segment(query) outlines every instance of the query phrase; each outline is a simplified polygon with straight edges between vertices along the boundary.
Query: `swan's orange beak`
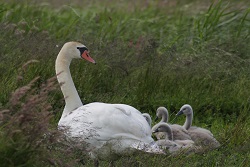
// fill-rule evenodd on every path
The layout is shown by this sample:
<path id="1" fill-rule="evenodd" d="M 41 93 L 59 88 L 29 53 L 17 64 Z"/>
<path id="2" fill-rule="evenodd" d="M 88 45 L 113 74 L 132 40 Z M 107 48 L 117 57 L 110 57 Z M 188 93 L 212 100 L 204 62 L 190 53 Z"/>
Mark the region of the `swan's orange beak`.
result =
<path id="1" fill-rule="evenodd" d="M 93 59 L 89 56 L 89 53 L 86 49 L 81 56 L 83 58 L 92 63 L 96 64 L 95 60 Z"/>

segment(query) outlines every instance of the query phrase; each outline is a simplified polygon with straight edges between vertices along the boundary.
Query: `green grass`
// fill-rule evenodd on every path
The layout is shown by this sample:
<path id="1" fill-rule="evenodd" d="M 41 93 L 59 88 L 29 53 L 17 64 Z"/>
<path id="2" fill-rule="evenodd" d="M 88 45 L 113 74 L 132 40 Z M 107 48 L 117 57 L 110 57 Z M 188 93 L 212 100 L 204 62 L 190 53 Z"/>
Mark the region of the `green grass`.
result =
<path id="1" fill-rule="evenodd" d="M 11 109 L 16 113 L 21 112 L 19 108 L 13 108 L 10 100 L 12 92 L 19 88 L 28 84 L 34 77 L 41 76 L 34 86 L 37 93 L 42 84 L 49 78 L 55 76 L 54 67 L 55 59 L 62 45 L 68 41 L 81 41 L 90 49 L 91 55 L 97 62 L 96 66 L 83 62 L 73 61 L 71 67 L 72 75 L 80 96 L 84 103 L 99 101 L 111 103 L 123 103 L 131 105 L 143 112 L 149 112 L 153 118 L 157 107 L 164 106 L 169 109 L 173 123 L 184 123 L 183 117 L 175 118 L 175 114 L 182 105 L 186 103 L 190 104 L 194 110 L 194 125 L 200 126 L 210 129 L 218 140 L 222 143 L 222 148 L 200 155 L 193 155 L 189 157 L 179 156 L 175 157 L 139 154 L 132 157 L 125 157 L 117 162 L 118 166 L 238 166 L 245 166 L 249 164 L 250 134 L 249 122 L 250 92 L 250 51 L 249 47 L 250 39 L 249 34 L 250 26 L 249 7 L 250 3 L 246 0 L 238 1 L 218 1 L 217 3 L 201 2 L 197 0 L 187 1 L 173 1 L 165 3 L 161 1 L 146 2 L 142 1 L 124 1 L 120 2 L 112 1 L 93 2 L 87 1 L 61 2 L 55 0 L 50 1 L 51 5 L 37 1 L 23 1 L 17 4 L 13 1 L 0 2 L 0 71 L 0 93 L 0 109 Z M 6 152 L 5 156 L 0 157 L 0 164 L 8 158 L 8 166 L 40 166 L 52 164 L 38 158 L 35 154 L 42 154 L 45 160 L 48 153 L 43 147 L 34 149 L 32 144 L 29 148 L 12 149 L 17 145 L 27 146 L 25 135 L 11 144 L 6 145 L 6 141 L 14 139 L 6 134 L 12 129 L 6 128 L 0 116 L 0 152 Z M 63 97 L 57 84 L 57 89 L 51 92 L 47 97 L 48 103 L 52 106 L 50 122 L 51 128 L 55 128 L 64 105 Z M 65 160 L 55 151 L 52 157 L 57 157 L 57 165 Z M 28 155 L 25 161 L 17 161 L 19 156 Z M 37 60 L 40 62 L 32 62 L 24 66 L 29 60 Z M 87 161 L 87 166 L 91 166 L 92 161 Z M 25 104 L 27 99 L 21 99 Z M 74 152 L 73 157 L 79 155 Z M 8 155 L 7 150 L 12 150 Z M 29 151 L 33 151 L 31 155 Z"/>

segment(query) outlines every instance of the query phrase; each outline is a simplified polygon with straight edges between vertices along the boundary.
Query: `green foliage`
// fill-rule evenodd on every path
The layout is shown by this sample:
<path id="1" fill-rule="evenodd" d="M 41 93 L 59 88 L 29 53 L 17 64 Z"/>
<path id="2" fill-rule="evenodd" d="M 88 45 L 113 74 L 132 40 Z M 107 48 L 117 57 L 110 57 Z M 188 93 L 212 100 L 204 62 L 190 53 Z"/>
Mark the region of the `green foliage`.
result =
<path id="1" fill-rule="evenodd" d="M 63 44 L 68 41 L 81 41 L 91 50 L 91 55 L 96 61 L 97 65 L 73 61 L 71 68 L 72 76 L 79 93 L 84 103 L 99 101 L 111 103 L 123 103 L 131 105 L 143 112 L 149 112 L 153 118 L 157 107 L 164 106 L 170 110 L 172 123 L 184 123 L 183 118 L 176 118 L 175 114 L 182 105 L 186 103 L 190 104 L 194 110 L 194 125 L 210 129 L 222 144 L 222 148 L 200 155 L 192 155 L 188 157 L 181 155 L 176 157 L 139 154 L 128 158 L 124 157 L 117 162 L 118 166 L 236 166 L 243 166 L 249 163 L 249 147 L 250 132 L 249 125 L 250 73 L 249 26 L 249 2 L 245 0 L 241 1 L 215 1 L 210 4 L 196 0 L 190 1 L 152 1 L 148 2 L 140 1 L 109 1 L 95 2 L 83 1 L 61 5 L 59 1 L 50 1 L 51 5 L 35 1 L 11 2 L 1 2 L 0 9 L 0 79 L 0 104 L 1 114 L 4 109 L 11 107 L 10 101 L 11 93 L 15 90 L 30 83 L 33 78 L 41 76 L 34 86 L 38 92 L 41 85 L 49 78 L 55 75 L 54 68 L 55 58 Z M 38 157 L 33 154 L 40 154 L 44 155 L 49 153 L 39 147 L 40 152 L 32 145 L 26 144 L 30 136 L 21 135 L 19 140 L 15 140 L 6 134 L 11 131 L 0 124 L 0 150 L 6 158 L 0 158 L 0 165 L 9 157 L 10 166 L 19 166 L 33 166 Z M 52 108 L 52 115 L 49 121 L 51 126 L 55 127 L 61 115 L 64 104 L 62 95 L 57 85 L 57 91 L 50 92 L 47 99 Z M 50 161 L 49 165 L 56 164 L 62 166 L 58 160 L 54 164 Z M 20 108 L 15 108 L 15 113 L 21 112 Z M 91 162 L 87 161 L 85 166 L 91 166 Z M 54 156 L 60 157 L 60 153 L 56 152 Z M 40 164 L 46 164 L 45 160 Z"/>

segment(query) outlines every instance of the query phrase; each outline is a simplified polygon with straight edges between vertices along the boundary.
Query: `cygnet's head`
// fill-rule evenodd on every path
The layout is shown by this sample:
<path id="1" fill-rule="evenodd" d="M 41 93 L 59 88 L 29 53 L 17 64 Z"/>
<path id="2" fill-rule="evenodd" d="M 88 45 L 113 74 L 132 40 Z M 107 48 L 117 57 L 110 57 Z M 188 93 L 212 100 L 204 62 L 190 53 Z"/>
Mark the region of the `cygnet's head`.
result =
<path id="1" fill-rule="evenodd" d="M 193 115 L 193 111 L 191 106 L 188 104 L 186 104 L 182 106 L 180 110 L 176 115 L 178 116 L 183 114 L 187 116 L 188 115 Z"/>
<path id="2" fill-rule="evenodd" d="M 153 134 L 156 133 L 161 132 L 165 132 L 167 136 L 168 139 L 171 140 L 173 139 L 173 136 L 172 129 L 168 124 L 164 122 L 161 122 L 153 126 L 151 130 Z"/>
<path id="3" fill-rule="evenodd" d="M 157 111 L 156 112 L 156 116 L 155 121 L 158 120 L 158 119 L 163 117 L 163 114 L 166 118 L 167 120 L 168 118 L 168 110 L 164 107 L 158 107 Z M 168 120 L 165 121 L 168 122 Z"/>
<path id="4" fill-rule="evenodd" d="M 144 113 L 142 114 L 144 118 L 145 118 L 151 128 L 152 121 L 151 117 L 148 113 Z"/>
<path id="5" fill-rule="evenodd" d="M 167 132 L 171 131 L 172 133 L 172 130 L 170 126 L 166 123 L 162 122 L 163 123 L 159 123 L 155 125 L 152 129 L 152 133 L 161 132 Z"/>

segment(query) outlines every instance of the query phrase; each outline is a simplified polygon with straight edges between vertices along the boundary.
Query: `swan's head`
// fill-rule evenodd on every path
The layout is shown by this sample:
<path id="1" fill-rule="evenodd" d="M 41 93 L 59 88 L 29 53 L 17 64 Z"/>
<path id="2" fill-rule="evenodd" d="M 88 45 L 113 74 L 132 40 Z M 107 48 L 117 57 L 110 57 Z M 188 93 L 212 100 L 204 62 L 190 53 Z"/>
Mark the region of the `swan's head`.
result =
<path id="1" fill-rule="evenodd" d="M 82 58 L 92 63 L 95 63 L 95 60 L 90 57 L 88 48 L 84 45 L 78 42 L 68 42 L 66 43 L 65 43 L 61 50 L 62 53 L 68 57 L 72 59 L 76 59 L 77 57 L 77 59 Z"/>
<path id="2" fill-rule="evenodd" d="M 192 115 L 193 113 L 192 107 L 188 104 L 186 104 L 182 106 L 180 110 L 176 115 L 178 116 L 183 114 L 187 116 L 188 115 Z"/>
<path id="3" fill-rule="evenodd" d="M 163 117 L 163 115 L 166 117 L 168 117 L 168 110 L 164 107 L 158 107 L 157 111 L 156 112 L 156 116 L 155 121 L 159 120 L 158 119 Z M 166 121 L 167 123 L 167 120 Z"/>

